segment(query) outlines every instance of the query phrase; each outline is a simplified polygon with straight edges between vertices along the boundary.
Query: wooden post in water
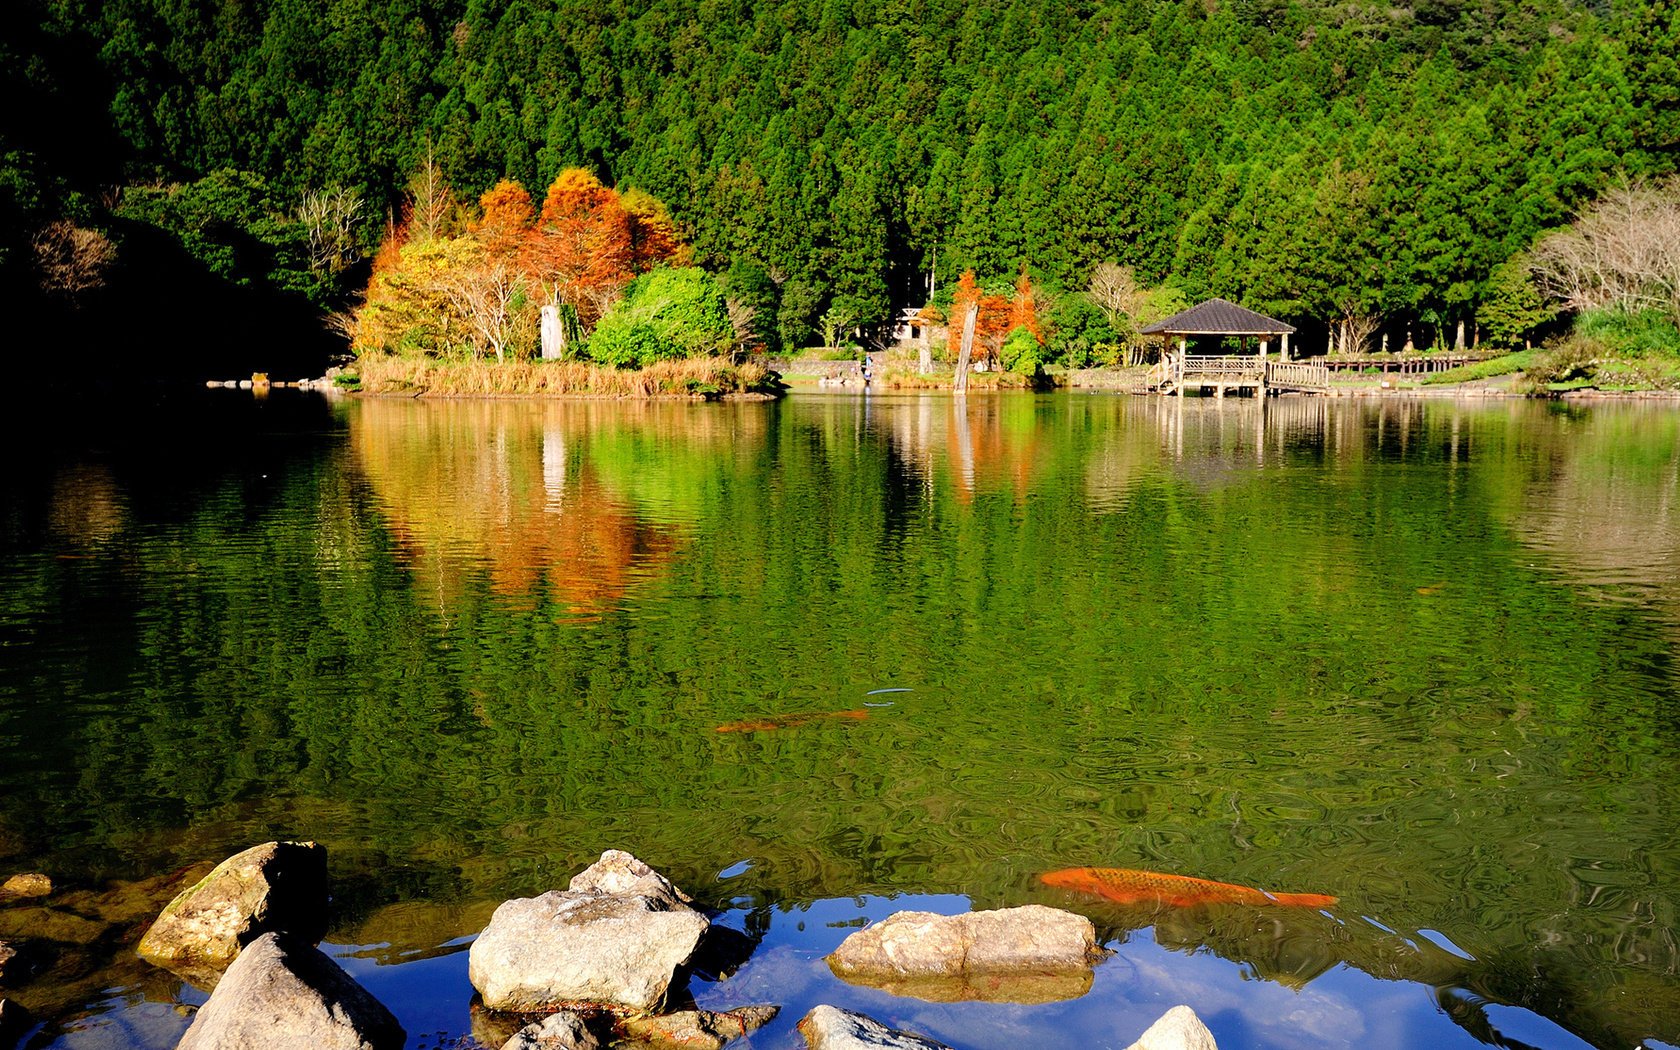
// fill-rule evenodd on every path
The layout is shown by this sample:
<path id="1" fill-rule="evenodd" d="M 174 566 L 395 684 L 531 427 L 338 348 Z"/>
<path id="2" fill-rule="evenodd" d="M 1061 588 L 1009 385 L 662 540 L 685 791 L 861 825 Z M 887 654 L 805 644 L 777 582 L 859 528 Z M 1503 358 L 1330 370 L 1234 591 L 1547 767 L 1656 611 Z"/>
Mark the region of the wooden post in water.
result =
<path id="1" fill-rule="evenodd" d="M 955 393 L 966 393 L 968 374 L 977 324 L 978 302 L 969 304 L 964 320 L 959 354 L 953 388 Z"/>

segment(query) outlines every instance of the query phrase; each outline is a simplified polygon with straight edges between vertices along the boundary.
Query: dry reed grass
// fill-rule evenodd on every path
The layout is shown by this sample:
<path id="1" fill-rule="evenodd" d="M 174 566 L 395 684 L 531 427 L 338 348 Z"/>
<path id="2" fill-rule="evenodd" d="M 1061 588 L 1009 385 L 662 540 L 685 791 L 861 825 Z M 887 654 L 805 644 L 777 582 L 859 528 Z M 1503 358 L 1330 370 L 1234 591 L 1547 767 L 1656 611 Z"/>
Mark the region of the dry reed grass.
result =
<path id="1" fill-rule="evenodd" d="M 354 367 L 363 393 L 450 397 L 563 397 L 654 398 L 736 397 L 774 393 L 773 372 L 753 361 L 735 364 L 714 357 L 659 361 L 642 370 L 624 370 L 583 361 L 546 362 L 530 361 L 499 364 L 488 361 L 451 361 L 368 353 L 359 358 Z"/>
<path id="2" fill-rule="evenodd" d="M 949 365 L 937 373 L 919 373 L 913 369 L 903 370 L 895 368 L 883 370 L 879 381 L 883 386 L 898 389 L 951 389 L 954 385 L 954 375 Z M 1023 389 L 1031 387 L 1031 378 L 1007 372 L 989 371 L 985 372 L 970 372 L 968 379 L 968 388 L 972 390 Z"/>

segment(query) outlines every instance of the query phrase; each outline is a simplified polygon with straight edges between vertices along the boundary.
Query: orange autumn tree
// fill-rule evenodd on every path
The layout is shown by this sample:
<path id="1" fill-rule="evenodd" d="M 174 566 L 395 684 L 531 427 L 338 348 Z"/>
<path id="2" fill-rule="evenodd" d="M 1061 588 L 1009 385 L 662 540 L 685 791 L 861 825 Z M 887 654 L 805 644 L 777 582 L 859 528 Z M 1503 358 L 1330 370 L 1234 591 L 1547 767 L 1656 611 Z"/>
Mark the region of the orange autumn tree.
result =
<path id="1" fill-rule="evenodd" d="M 479 198 L 479 216 L 450 232 L 433 223 L 431 232 L 416 220 L 419 204 L 406 205 L 402 219 L 391 228 L 376 259 L 363 306 L 342 327 L 353 336 L 355 349 L 442 356 L 492 356 L 499 361 L 527 357 L 539 348 L 540 310 L 544 303 L 571 308 L 562 312 L 569 331 L 592 328 L 620 297 L 633 277 L 659 264 L 686 259 L 686 251 L 663 203 L 642 191 L 615 191 L 581 168 L 563 170 L 548 189 L 539 214 L 528 191 L 516 181 L 503 179 Z M 413 184 L 432 193 L 430 212 L 453 215 L 460 212 L 446 186 L 428 167 Z"/>
<path id="2" fill-rule="evenodd" d="M 954 294 L 950 314 L 950 346 L 953 357 L 960 353 L 962 333 L 969 305 L 977 303 L 979 308 L 976 321 L 974 346 L 991 368 L 1009 328 L 1011 304 L 1005 296 L 983 293 L 972 270 L 964 270 Z"/>
<path id="3" fill-rule="evenodd" d="M 1012 331 L 1018 327 L 1024 327 L 1041 346 L 1044 341 L 1044 334 L 1036 314 L 1035 291 L 1024 263 L 1015 286 L 1015 294 L 1010 304 L 1009 317 L 1006 331 Z"/>
<path id="4" fill-rule="evenodd" d="M 688 265 L 690 253 L 679 237 L 665 204 L 645 191 L 631 187 L 620 193 L 620 203 L 630 218 L 632 265 L 637 272 L 643 272 L 659 264 Z"/>
<path id="5" fill-rule="evenodd" d="M 533 228 L 534 206 L 529 192 L 517 181 L 504 179 L 480 197 L 481 214 L 478 220 L 469 225 L 469 230 L 479 238 L 492 257 L 510 259 L 516 256 L 525 248 Z"/>
<path id="6" fill-rule="evenodd" d="M 633 277 L 634 251 L 631 217 L 622 205 L 619 194 L 589 172 L 577 167 L 563 170 L 548 189 L 535 230 L 527 242 L 525 257 L 528 272 L 542 285 L 551 303 L 572 306 L 581 325 L 592 328 Z"/>

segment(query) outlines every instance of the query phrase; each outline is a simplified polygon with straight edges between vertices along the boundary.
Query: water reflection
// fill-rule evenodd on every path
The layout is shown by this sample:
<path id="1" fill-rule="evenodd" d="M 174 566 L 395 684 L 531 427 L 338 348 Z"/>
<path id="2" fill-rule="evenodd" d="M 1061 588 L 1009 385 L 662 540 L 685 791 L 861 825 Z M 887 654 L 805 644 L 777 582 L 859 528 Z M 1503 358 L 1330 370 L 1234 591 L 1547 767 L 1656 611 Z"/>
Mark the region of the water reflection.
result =
<path id="1" fill-rule="evenodd" d="M 894 396 L 746 406 L 359 401 L 313 445 L 194 471 L 190 485 L 145 465 L 152 449 L 44 462 L 0 520 L 0 856 L 80 880 L 152 874 L 286 832 L 325 840 L 339 880 L 339 940 L 369 973 L 444 972 L 494 901 L 555 886 L 608 845 L 635 849 L 767 941 L 762 972 L 781 948 L 817 995 L 812 935 L 789 925 L 862 895 L 939 894 L 981 907 L 1057 902 L 1036 876 L 1071 865 L 1140 867 L 1340 896 L 1330 916 L 1199 910 L 1091 915 L 1126 944 L 1117 964 L 1206 970 L 1214 1001 L 1277 993 L 1323 1004 L 1322 1018 L 1381 1026 L 1367 999 L 1336 1000 L 1351 973 L 1440 989 L 1421 1022 L 1494 1040 L 1516 1003 L 1605 1045 L 1680 1036 L 1679 813 L 1677 416 L 1637 410 L 1414 401 L 1240 400 Z M 1093 996 L 1012 1017 L 1023 1033 L 1094 1030 L 1114 988 L 1099 967 Z M 984 1032 L 955 1006 L 935 1012 L 950 1033 Z"/>
<path id="2" fill-rule="evenodd" d="M 679 404 L 469 402 L 413 403 L 371 400 L 357 405 L 350 441 L 358 466 L 371 484 L 403 558 L 419 579 L 436 585 L 439 604 L 449 608 L 465 581 L 482 572 L 501 595 L 530 595 L 542 584 L 568 611 L 592 617 L 621 604 L 639 581 L 657 575 L 683 540 L 682 525 L 693 521 L 704 494 L 731 452 L 762 437 L 763 414 L 739 413 L 727 418 Z"/>

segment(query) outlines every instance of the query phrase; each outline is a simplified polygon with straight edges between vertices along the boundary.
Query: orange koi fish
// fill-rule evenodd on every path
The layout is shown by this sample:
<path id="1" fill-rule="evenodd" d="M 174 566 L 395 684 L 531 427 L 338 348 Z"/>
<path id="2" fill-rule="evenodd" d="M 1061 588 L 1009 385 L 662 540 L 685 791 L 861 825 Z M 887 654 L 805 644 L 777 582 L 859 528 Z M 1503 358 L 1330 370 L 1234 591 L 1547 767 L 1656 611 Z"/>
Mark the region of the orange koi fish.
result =
<path id="1" fill-rule="evenodd" d="M 1181 907 L 1209 904 L 1242 904 L 1262 906 L 1292 906 L 1322 908 L 1334 906 L 1339 900 L 1334 896 L 1305 893 L 1270 893 L 1250 887 L 1188 877 L 1140 870 L 1082 867 L 1048 872 L 1039 877 L 1046 885 L 1091 894 L 1122 904 L 1158 904 Z"/>
<path id="2" fill-rule="evenodd" d="M 771 717 L 767 719 L 735 722 L 717 726 L 716 733 L 755 732 L 794 728 L 818 721 L 836 719 L 865 720 L 870 716 L 866 708 L 831 712 L 798 713 Z"/>

